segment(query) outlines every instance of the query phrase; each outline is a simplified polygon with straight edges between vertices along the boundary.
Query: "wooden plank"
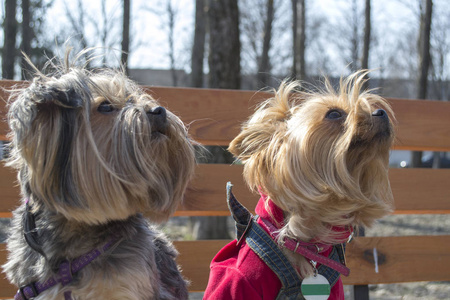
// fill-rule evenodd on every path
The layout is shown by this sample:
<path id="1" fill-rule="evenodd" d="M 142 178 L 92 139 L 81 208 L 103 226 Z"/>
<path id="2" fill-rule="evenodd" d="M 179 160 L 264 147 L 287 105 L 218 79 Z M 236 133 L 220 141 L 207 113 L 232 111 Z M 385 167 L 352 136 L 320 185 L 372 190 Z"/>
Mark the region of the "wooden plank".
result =
<path id="1" fill-rule="evenodd" d="M 250 91 L 207 89 L 152 87 L 145 87 L 145 89 L 177 115 L 189 126 L 189 131 L 194 139 L 205 145 L 227 145 L 238 134 L 240 125 L 251 114 L 258 103 L 270 96 L 269 93 Z M 450 151 L 450 106 L 449 102 L 395 99 L 389 99 L 394 110 L 398 123 L 398 134 L 395 149 L 446 151 Z M 7 89 L 17 83 L 24 83 L 4 80 L 0 82 L 0 96 L 4 101 L 0 101 L 0 117 L 4 121 L 6 109 L 4 102 L 7 98 L 7 94 L 2 87 Z M 6 122 L 0 122 L 0 139 L 6 139 L 7 126 Z"/>
<path id="2" fill-rule="evenodd" d="M 1 273 L 0 278 L 0 299 L 8 299 L 6 298 L 12 299 L 17 291 L 17 287 L 16 287 L 8 282 L 4 273 Z M 6 261 L 7 254 L 6 249 L 6 244 L 4 244 L 0 243 L 0 266 L 4 264 Z"/>
<path id="3" fill-rule="evenodd" d="M 450 193 L 449 189 L 450 183 L 450 169 L 390 169 L 389 174 L 390 180 L 395 202 L 395 214 L 446 214 L 450 213 Z"/>
<path id="4" fill-rule="evenodd" d="M 11 217 L 4 213 L 9 213 L 18 205 L 18 201 L 20 198 L 20 189 L 16 180 L 17 176 L 15 171 L 10 168 L 5 167 L 3 163 L 0 163 L 0 213 L 1 211 L 0 217 Z"/>
<path id="5" fill-rule="evenodd" d="M 215 241 L 207 240 L 201 241 L 176 241 L 174 244 L 180 254 L 177 261 L 181 266 L 182 272 L 187 279 L 191 281 L 189 288 L 190 291 L 204 291 L 206 287 L 209 277 L 209 266 L 212 259 L 219 250 L 229 242 L 228 240 L 213 240 Z"/>
<path id="6" fill-rule="evenodd" d="M 347 262 L 351 272 L 349 277 L 342 277 L 345 285 L 357 285 L 425 281 L 450 281 L 450 273 L 448 269 L 450 262 L 450 236 L 410 236 L 408 237 L 364 237 L 357 238 L 347 247 Z M 223 241 L 203 241 L 189 242 L 181 241 L 174 243 L 181 254 L 178 260 L 182 267 L 184 276 L 192 281 L 190 289 L 194 291 L 201 291 L 205 289 L 207 282 L 210 262 L 216 253 L 227 242 Z M 378 273 L 375 272 L 373 253 L 373 248 L 377 248 L 378 258 Z"/>
<path id="7" fill-rule="evenodd" d="M 450 151 L 450 118 L 448 117 L 450 112 L 450 102 L 422 100 L 389 99 L 398 122 L 397 131 L 397 137 L 395 149 L 402 150 L 417 150 L 440 151 Z"/>
<path id="8" fill-rule="evenodd" d="M 446 169 L 390 169 L 390 179 L 395 201 L 395 213 L 401 214 L 410 213 L 420 214 L 425 213 L 432 213 L 437 214 L 446 213 L 450 213 L 450 193 L 448 189 L 450 185 L 450 170 Z M 234 165 L 200 165 L 196 173 L 196 177 L 188 189 L 186 202 L 179 210 L 180 214 L 190 215 L 190 212 L 198 213 L 202 211 L 223 212 L 228 216 L 228 208 L 225 199 L 225 182 L 230 181 L 234 184 L 233 191 L 238 200 L 247 208 L 252 209 L 256 206 L 259 196 L 251 193 L 242 179 L 242 166 Z"/>
<path id="9" fill-rule="evenodd" d="M 234 185 L 233 191 L 237 198 L 249 209 L 254 209 L 258 200 L 259 196 L 250 192 L 242 178 L 242 166 L 238 165 L 209 164 L 202 164 L 197 167 L 196 176 L 188 188 L 185 201 L 180 207 L 176 214 L 180 216 L 229 215 L 229 211 L 226 202 L 225 186 L 227 181 L 231 181 Z M 450 193 L 448 189 L 450 185 L 450 169 L 390 169 L 390 178 L 395 200 L 396 214 L 435 214 L 450 213 Z M 0 166 L 0 189 L 1 193 L 0 212 L 4 212 L 3 217 L 8 217 L 10 212 L 18 205 L 19 188 L 15 182 L 17 176 L 8 168 Z"/>
<path id="10" fill-rule="evenodd" d="M 392 283 L 405 282 L 430 281 L 446 281 L 450 280 L 450 272 L 448 268 L 450 265 L 450 235 L 443 236 L 415 236 L 393 237 L 372 237 L 356 238 L 355 241 L 348 245 L 347 261 L 351 271 L 349 278 L 343 278 L 343 283 L 351 285 Z M 374 248 L 377 248 L 378 260 L 378 273 L 376 273 L 373 252 Z"/>
<path id="11" fill-rule="evenodd" d="M 170 110 L 181 118 L 185 124 L 189 124 L 189 132 L 195 140 L 205 145 L 218 145 L 227 146 L 229 143 L 239 132 L 241 125 L 254 110 L 258 103 L 270 97 L 270 93 L 266 93 L 251 91 L 181 88 L 147 87 L 146 90 L 151 94 Z"/>
<path id="12" fill-rule="evenodd" d="M 183 204 L 177 212 L 187 215 L 201 215 L 201 212 L 210 211 L 217 215 L 230 215 L 226 200 L 226 184 L 229 180 L 233 185 L 233 192 L 243 205 L 250 209 L 254 209 L 259 198 L 259 196 L 250 192 L 243 180 L 242 175 L 243 167 L 238 165 L 212 164 L 203 164 L 198 166 L 194 179 L 189 186 L 186 194 L 186 198 Z"/>
<path id="13" fill-rule="evenodd" d="M 347 246 L 347 262 L 351 272 L 349 277 L 343 277 L 344 285 L 354 285 L 427 281 L 450 281 L 450 273 L 448 269 L 450 265 L 450 236 L 410 236 L 406 237 L 359 237 Z M 229 241 L 219 240 L 211 241 L 180 241 L 174 242 L 175 247 L 179 250 L 180 254 L 178 260 L 184 276 L 192 282 L 190 287 L 190 291 L 203 291 L 207 285 L 210 263 L 215 254 Z M 11 297 L 17 289 L 7 283 L 6 279 L 1 279 L 0 284 L 0 297 Z M 6 261 L 5 245 L 0 244 L 0 263 L 2 264 Z M 373 255 L 373 248 L 377 248 L 378 260 L 378 274 L 375 270 L 375 265 Z"/>
<path id="14" fill-rule="evenodd" d="M 211 89 L 176 88 L 154 87 L 145 87 L 143 88 L 163 105 L 176 114 L 189 126 L 189 131 L 195 140 L 203 144 L 214 145 L 228 145 L 232 138 L 239 132 L 240 124 L 248 117 L 249 113 L 254 110 L 255 105 L 267 97 L 268 94 L 251 91 L 225 90 Z M 0 81 L 0 98 L 5 101 L 0 101 L 0 116 L 3 121 L 7 109 L 5 103 L 8 96 L 2 88 L 8 89 L 15 84 L 22 82 L 8 81 Z M 0 140 L 5 139 L 5 135 L 7 131 L 7 125 L 4 121 L 0 123 Z"/>

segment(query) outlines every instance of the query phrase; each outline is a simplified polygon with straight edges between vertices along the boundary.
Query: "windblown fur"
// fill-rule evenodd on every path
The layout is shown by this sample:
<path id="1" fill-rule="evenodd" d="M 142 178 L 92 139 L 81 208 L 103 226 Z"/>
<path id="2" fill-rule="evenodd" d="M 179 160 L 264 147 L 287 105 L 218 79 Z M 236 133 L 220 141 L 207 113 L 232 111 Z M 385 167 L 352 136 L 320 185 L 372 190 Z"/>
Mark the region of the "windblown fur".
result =
<path id="1" fill-rule="evenodd" d="M 71 289 L 73 299 L 187 299 L 186 285 L 175 262 L 177 252 L 169 241 L 147 221 L 162 221 L 170 217 L 180 203 L 195 166 L 194 150 L 185 127 L 178 117 L 166 110 L 120 71 L 105 69 L 91 71 L 75 65 L 77 57 L 70 63 L 68 51 L 63 62 L 52 60 L 47 65 L 54 71 L 48 76 L 36 70 L 36 75 L 29 87 L 12 91 L 8 119 L 11 130 L 11 155 L 7 164 L 17 170 L 24 202 L 14 213 L 8 245 L 8 261 L 3 268 L 10 282 L 19 286 L 54 276 L 62 260 L 75 258 L 107 243 L 114 235 L 119 241 L 109 250 L 79 272 L 72 283 L 65 287 L 57 285 L 35 299 L 64 299 L 63 292 Z M 25 203 L 27 199 L 36 220 L 37 241 L 42 249 L 42 255 L 31 248 L 24 239 Z"/>
<path id="2" fill-rule="evenodd" d="M 332 227 L 370 226 L 377 219 L 389 213 L 392 208 L 393 198 L 388 178 L 389 150 L 394 139 L 394 129 L 389 117 L 393 118 L 393 113 L 387 102 L 379 96 L 366 91 L 361 91 L 367 72 L 360 71 L 340 81 L 340 91 L 334 91 L 327 79 L 324 90 L 317 92 L 302 92 L 300 82 L 283 82 L 273 97 L 264 102 L 243 126 L 239 135 L 231 142 L 229 150 L 244 163 L 244 177 L 249 186 L 255 190 L 260 189 L 278 206 L 285 212 L 285 224 L 280 233 L 279 239 L 280 243 L 285 236 L 306 241 L 314 241 L 334 244 L 342 242 L 342 233 L 336 233 Z M 285 249 L 286 254 L 299 269 L 301 277 L 311 274 L 313 270 L 310 263 L 300 256 Z M 383 109 L 383 112 L 375 113 L 376 109 Z"/>

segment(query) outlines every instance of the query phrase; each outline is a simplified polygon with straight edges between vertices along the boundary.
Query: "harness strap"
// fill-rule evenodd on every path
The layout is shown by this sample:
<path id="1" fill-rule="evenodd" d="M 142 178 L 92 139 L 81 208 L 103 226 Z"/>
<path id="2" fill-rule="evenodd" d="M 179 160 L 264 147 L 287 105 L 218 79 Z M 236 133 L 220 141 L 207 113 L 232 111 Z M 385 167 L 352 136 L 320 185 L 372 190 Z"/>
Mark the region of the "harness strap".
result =
<path id="1" fill-rule="evenodd" d="M 316 261 L 333 269 L 346 276 L 348 276 L 350 272 L 349 268 L 342 264 L 334 260 L 319 254 L 320 252 L 318 247 L 316 252 L 310 250 L 307 246 L 312 245 L 309 243 L 301 243 L 293 239 L 289 238 L 285 238 L 283 242 L 285 247 L 290 250 L 296 253 L 300 254 L 310 260 Z M 264 226 L 270 232 L 271 236 L 275 239 L 278 237 L 277 228 L 267 220 L 260 218 L 263 222 Z M 333 246 L 332 245 L 328 245 L 328 249 Z"/>
<path id="2" fill-rule="evenodd" d="M 46 258 L 46 257 L 38 238 L 38 234 L 35 221 L 35 214 L 31 212 L 31 208 L 29 203 L 29 199 L 26 199 L 25 208 L 25 212 L 23 216 L 24 238 L 28 245 L 34 250 Z"/>
<path id="3" fill-rule="evenodd" d="M 280 280 L 283 286 L 283 291 L 286 296 L 293 296 L 299 293 L 302 282 L 294 268 L 270 235 L 257 223 L 257 216 L 253 217 L 251 213 L 237 200 L 231 191 L 232 185 L 229 181 L 227 184 L 227 200 L 228 206 L 236 223 L 236 228 L 237 244 L 242 243 L 244 240 L 249 246 L 269 267 L 277 276 Z M 318 268 L 318 273 L 324 276 L 329 282 L 332 287 L 339 280 L 340 272 L 322 263 Z M 345 258 L 344 254 L 345 248 L 345 244 L 333 245 L 331 252 L 327 259 L 331 260 L 336 264 L 340 263 L 344 264 Z"/>
<path id="4" fill-rule="evenodd" d="M 246 234 L 245 240 L 247 244 L 267 265 L 278 277 L 282 284 L 282 289 L 287 296 L 298 294 L 302 281 L 297 274 L 293 266 L 288 260 L 281 250 L 264 229 L 262 229 L 256 222 L 253 218 L 249 230 Z"/>
<path id="5" fill-rule="evenodd" d="M 73 281 L 73 275 L 75 274 L 88 265 L 94 260 L 121 240 L 114 236 L 111 240 L 102 247 L 93 250 L 71 261 L 66 260 L 61 263 L 59 268 L 57 277 L 52 277 L 44 282 L 33 282 L 27 285 L 20 287 L 13 300 L 27 300 L 37 296 L 46 290 L 60 283 L 65 286 Z M 65 299 L 70 300 L 71 298 L 71 293 L 69 291 L 64 293 Z"/>

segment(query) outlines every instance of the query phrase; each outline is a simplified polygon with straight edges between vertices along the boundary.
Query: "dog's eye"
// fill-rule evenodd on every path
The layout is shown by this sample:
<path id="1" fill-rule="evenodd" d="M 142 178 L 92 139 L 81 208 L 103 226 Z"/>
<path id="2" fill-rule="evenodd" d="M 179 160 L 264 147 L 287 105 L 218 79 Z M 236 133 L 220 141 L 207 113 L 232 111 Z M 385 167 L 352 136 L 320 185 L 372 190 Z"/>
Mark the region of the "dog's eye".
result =
<path id="1" fill-rule="evenodd" d="M 325 118 L 333 120 L 339 119 L 343 117 L 343 113 L 339 110 L 333 109 L 331 110 L 329 110 L 326 115 Z"/>
<path id="2" fill-rule="evenodd" d="M 114 111 L 115 111 L 115 109 L 113 105 L 109 102 L 108 101 L 104 101 L 98 106 L 97 111 L 101 113 L 110 113 Z"/>

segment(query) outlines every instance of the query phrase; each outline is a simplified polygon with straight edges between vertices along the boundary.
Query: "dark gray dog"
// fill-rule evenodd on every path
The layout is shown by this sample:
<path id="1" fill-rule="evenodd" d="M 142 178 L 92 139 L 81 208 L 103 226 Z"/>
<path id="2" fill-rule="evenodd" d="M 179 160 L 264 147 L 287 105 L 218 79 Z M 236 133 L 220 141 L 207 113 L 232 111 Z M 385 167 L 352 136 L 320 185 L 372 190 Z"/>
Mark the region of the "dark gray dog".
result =
<path id="1" fill-rule="evenodd" d="M 23 197 L 21 206 L 14 212 L 11 232 L 8 242 L 8 262 L 3 266 L 8 279 L 20 288 L 15 299 L 158 299 L 188 299 L 186 285 L 175 262 L 177 252 L 168 240 L 149 225 L 147 220 L 160 221 L 167 219 L 177 208 L 195 168 L 194 150 L 185 127 L 178 117 L 162 107 L 121 72 L 107 69 L 89 71 L 69 63 L 69 50 L 63 62 L 49 61 L 49 67 L 54 69 L 51 75 L 45 75 L 36 70 L 36 77 L 28 88 L 14 90 L 10 96 L 9 124 L 11 131 L 11 155 L 7 164 L 18 170 L 18 176 Z"/>

